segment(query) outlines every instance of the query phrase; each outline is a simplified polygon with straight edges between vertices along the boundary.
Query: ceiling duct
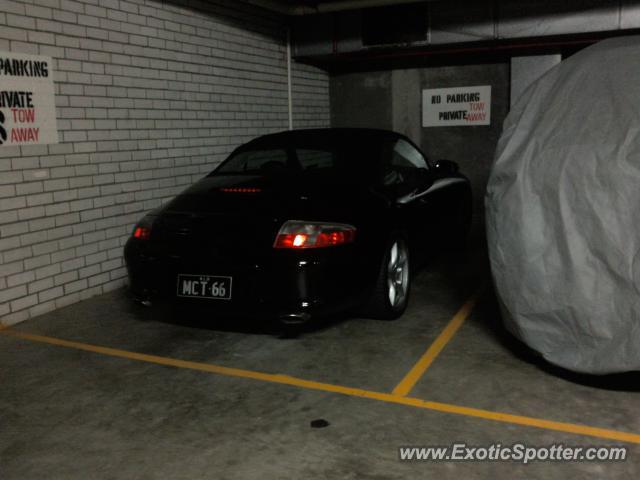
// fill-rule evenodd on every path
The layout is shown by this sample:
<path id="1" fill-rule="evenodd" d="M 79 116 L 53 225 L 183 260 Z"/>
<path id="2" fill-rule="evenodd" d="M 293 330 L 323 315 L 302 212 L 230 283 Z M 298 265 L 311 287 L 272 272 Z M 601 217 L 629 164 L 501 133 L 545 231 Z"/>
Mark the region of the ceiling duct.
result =
<path id="1" fill-rule="evenodd" d="M 428 0 L 353 0 L 331 1 L 318 1 L 311 5 L 307 2 L 299 2 L 296 4 L 288 4 L 274 0 L 248 0 L 248 3 L 254 5 L 283 14 L 295 16 L 310 15 L 345 11 L 387 6 L 423 3 L 427 3 Z"/>
<path id="2" fill-rule="evenodd" d="M 582 0 L 578 2 L 560 2 L 549 0 L 524 0 L 516 2 L 508 0 L 466 0 L 423 2 L 419 5 L 407 5 L 407 1 L 393 2 L 384 0 L 348 1 L 319 3 L 313 11 L 323 11 L 341 5 L 345 7 L 358 6 L 374 7 L 387 6 L 382 9 L 343 11 L 337 13 L 293 17 L 294 55 L 299 58 L 339 57 L 351 55 L 380 54 L 380 47 L 405 50 L 468 49 L 476 46 L 533 43 L 539 44 L 559 40 L 565 42 L 589 36 L 593 41 L 607 36 L 636 33 L 640 27 L 640 3 L 623 0 Z M 416 8 L 415 17 L 395 25 L 391 11 Z M 395 7 L 387 7 L 392 3 Z"/>

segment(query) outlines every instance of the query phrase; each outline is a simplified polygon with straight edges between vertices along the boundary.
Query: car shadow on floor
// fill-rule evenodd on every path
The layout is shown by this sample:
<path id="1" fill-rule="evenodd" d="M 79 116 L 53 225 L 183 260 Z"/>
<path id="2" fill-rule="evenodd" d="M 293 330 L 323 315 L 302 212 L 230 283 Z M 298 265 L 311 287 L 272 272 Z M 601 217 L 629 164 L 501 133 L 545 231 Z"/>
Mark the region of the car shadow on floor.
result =
<path id="1" fill-rule="evenodd" d="M 487 330 L 499 343 L 516 357 L 524 362 L 531 364 L 543 372 L 563 379 L 569 382 L 595 388 L 615 391 L 640 392 L 640 371 L 602 375 L 594 375 L 574 372 L 552 364 L 547 361 L 538 353 L 510 333 L 503 324 L 496 296 L 493 288 L 489 287 L 476 307 L 479 314 L 475 316 L 477 323 Z"/>
<path id="2" fill-rule="evenodd" d="M 193 328 L 235 333 L 273 336 L 283 339 L 290 339 L 335 328 L 350 320 L 363 318 L 356 311 L 336 313 L 329 316 L 314 318 L 307 323 L 286 325 L 274 319 L 234 315 L 213 314 L 204 307 L 177 304 L 167 301 L 147 306 L 137 303 L 131 296 L 129 314 L 141 321 L 153 321 Z M 432 272 L 437 271 L 438 288 L 451 292 L 452 297 L 465 298 L 472 293 L 479 283 L 477 251 L 442 251 L 415 267 L 412 277 L 413 281 L 412 292 L 422 287 L 422 280 Z M 366 319 L 373 322 L 387 322 L 374 319 Z"/>
<path id="3" fill-rule="evenodd" d="M 141 321 L 158 322 L 184 327 L 233 333 L 273 336 L 282 339 L 291 339 L 302 335 L 314 333 L 335 327 L 353 317 L 347 313 L 339 315 L 333 315 L 329 318 L 323 318 L 313 319 L 307 323 L 287 325 L 281 323 L 274 318 L 233 315 L 213 314 L 202 307 L 179 305 L 165 302 L 144 306 L 131 299 L 131 305 L 129 313 L 135 318 Z"/>

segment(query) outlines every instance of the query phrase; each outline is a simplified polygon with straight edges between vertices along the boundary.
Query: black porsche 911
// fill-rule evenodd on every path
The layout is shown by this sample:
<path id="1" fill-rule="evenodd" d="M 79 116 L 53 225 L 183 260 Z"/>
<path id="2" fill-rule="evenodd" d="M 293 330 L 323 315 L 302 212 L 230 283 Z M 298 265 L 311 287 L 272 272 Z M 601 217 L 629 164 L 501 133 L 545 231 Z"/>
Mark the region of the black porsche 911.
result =
<path id="1" fill-rule="evenodd" d="M 471 198 L 469 183 L 452 161 L 442 161 L 432 164 L 408 138 L 395 132 L 365 129 L 316 129 L 284 132 L 260 137 L 238 148 L 212 172 L 164 206 L 146 215 L 135 227 L 124 249 L 131 291 L 140 301 L 168 300 L 203 304 L 216 313 L 271 316 L 285 323 L 302 323 L 313 317 L 349 310 L 374 318 L 391 319 L 399 317 L 407 306 L 410 288 L 410 267 L 449 243 L 459 243 L 465 236 L 470 222 Z"/>

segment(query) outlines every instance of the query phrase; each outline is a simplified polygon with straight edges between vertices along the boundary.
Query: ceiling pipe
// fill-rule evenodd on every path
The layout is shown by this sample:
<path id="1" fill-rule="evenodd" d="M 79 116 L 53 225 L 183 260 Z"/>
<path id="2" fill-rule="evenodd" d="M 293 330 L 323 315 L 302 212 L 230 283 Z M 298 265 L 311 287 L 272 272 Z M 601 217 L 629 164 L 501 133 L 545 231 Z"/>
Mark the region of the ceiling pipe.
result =
<path id="1" fill-rule="evenodd" d="M 279 13 L 285 15 L 291 15 L 292 6 L 286 5 L 274 0 L 246 0 L 246 3 L 274 12 Z"/>
<path id="2" fill-rule="evenodd" d="M 529 39 L 525 42 L 499 45 L 489 45 L 439 48 L 427 50 L 417 49 L 407 51 L 381 52 L 371 51 L 346 53 L 320 56 L 322 58 L 306 57 L 299 57 L 298 60 L 319 66 L 319 60 L 325 61 L 324 65 L 338 65 L 342 62 L 359 62 L 378 61 L 438 56 L 500 52 L 503 51 L 507 52 L 520 50 L 571 47 L 579 48 L 593 44 L 607 37 L 590 37 L 573 40 L 555 40 L 549 41 Z"/>
<path id="3" fill-rule="evenodd" d="M 310 15 L 368 8 L 406 4 L 425 3 L 432 0 L 349 0 L 320 2 L 316 2 L 314 6 L 304 5 L 292 5 L 288 6 L 273 0 L 248 0 L 248 3 L 257 6 L 286 15 L 297 16 Z"/>
<path id="4" fill-rule="evenodd" d="M 426 3 L 425 0 L 345 0 L 341 1 L 318 2 L 313 7 L 304 5 L 292 6 L 292 11 L 291 15 L 297 15 L 295 16 L 344 11 L 396 5 L 422 3 Z"/>

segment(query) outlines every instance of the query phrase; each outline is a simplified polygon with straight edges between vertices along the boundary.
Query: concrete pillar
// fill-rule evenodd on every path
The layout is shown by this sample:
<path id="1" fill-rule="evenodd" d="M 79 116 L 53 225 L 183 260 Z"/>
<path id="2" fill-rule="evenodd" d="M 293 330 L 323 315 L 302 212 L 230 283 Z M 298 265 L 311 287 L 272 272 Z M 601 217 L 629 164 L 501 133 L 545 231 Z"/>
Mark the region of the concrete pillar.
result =
<path id="1" fill-rule="evenodd" d="M 394 131 L 404 134 L 420 146 L 421 142 L 421 92 L 420 71 L 416 69 L 403 69 L 401 70 L 393 70 L 391 78 L 392 122 L 392 127 Z"/>

